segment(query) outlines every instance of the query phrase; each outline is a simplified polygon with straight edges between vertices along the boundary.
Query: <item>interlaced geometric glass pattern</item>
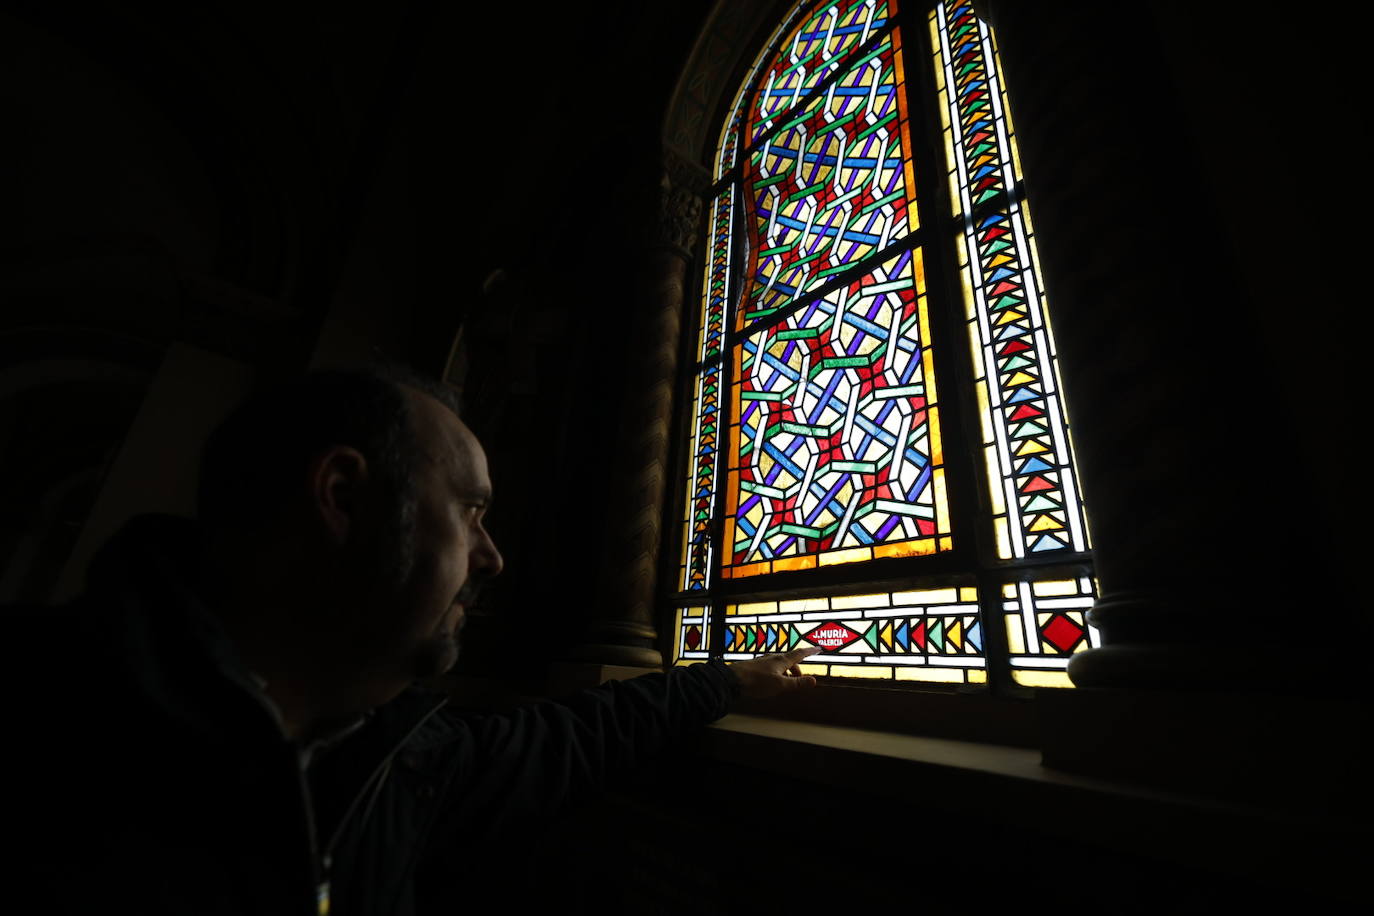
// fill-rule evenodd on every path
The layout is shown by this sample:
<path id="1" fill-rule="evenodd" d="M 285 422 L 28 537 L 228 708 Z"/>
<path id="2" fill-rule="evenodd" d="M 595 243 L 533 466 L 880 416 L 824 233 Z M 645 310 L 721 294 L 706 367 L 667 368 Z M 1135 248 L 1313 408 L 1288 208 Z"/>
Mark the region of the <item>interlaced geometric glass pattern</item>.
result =
<path id="1" fill-rule="evenodd" d="M 897 0 L 816 0 L 794 4 L 751 67 L 726 114 L 716 157 L 693 374 L 674 661 L 693 664 L 716 650 L 732 661 L 808 645 L 821 648 L 802 668 L 821 676 L 962 684 L 1066 686 L 1068 658 L 1098 643 L 1084 616 L 1095 599 L 1085 518 L 1073 466 L 1069 429 L 1012 126 L 991 32 L 965 1 L 901 10 Z M 909 80 L 902 38 L 929 28 L 929 70 Z M 944 163 L 917 161 L 915 151 L 942 147 Z M 940 174 L 948 176 L 948 207 L 937 184 Z"/>
<path id="2" fill-rule="evenodd" d="M 719 181 L 735 164 L 739 144 L 740 126 L 746 114 L 745 101 L 756 81 L 758 73 L 766 62 L 770 62 L 772 49 L 780 44 L 779 36 L 787 35 L 786 43 L 789 47 L 796 41 L 796 34 L 800 27 L 798 20 L 809 5 L 805 2 L 794 5 L 756 57 L 746 77 L 741 83 L 724 123 L 716 149 L 714 178 Z"/>
<path id="3" fill-rule="evenodd" d="M 751 108 L 747 134 L 751 144 L 757 141 L 774 125 L 776 117 L 791 111 L 826 77 L 830 75 L 849 52 L 862 45 L 887 23 L 888 3 L 882 0 L 844 0 L 842 2 L 821 4 L 793 35 L 787 44 L 785 53 L 778 55 L 766 71 Z"/>
<path id="4" fill-rule="evenodd" d="M 916 226 L 910 160 L 902 153 L 906 146 L 905 89 L 894 62 L 901 48 L 895 31 L 874 48 L 858 56 L 837 79 L 795 111 L 778 117 L 781 124 L 749 158 L 744 189 L 756 223 L 751 228 L 752 262 L 745 268 L 750 280 L 737 320 L 741 328 L 812 292 L 840 272 L 907 235 Z"/>
<path id="5" fill-rule="evenodd" d="M 731 106 L 717 147 L 715 175 L 717 180 L 735 165 L 742 119 L 745 115 L 744 101 L 765 63 L 770 64 L 763 90 L 755 95 L 755 103 L 747 110 L 751 125 L 750 136 L 755 139 L 770 127 L 769 115 L 792 107 L 838 64 L 843 55 L 866 41 L 869 36 L 886 24 L 888 3 L 874 0 L 845 0 L 837 3 L 823 3 L 804 19 L 800 18 L 810 4 L 797 3 L 780 24 L 753 63 Z M 769 57 L 770 50 L 780 46 L 786 49 L 785 55 Z"/>
<path id="6" fill-rule="evenodd" d="M 928 554 L 948 545 L 949 518 L 943 483 L 942 453 L 926 310 L 921 250 L 903 252 L 864 276 L 742 340 L 732 392 L 731 465 L 726 486 L 728 501 L 724 542 L 732 555 L 721 567 L 722 577 L 739 577 L 883 557 Z"/>

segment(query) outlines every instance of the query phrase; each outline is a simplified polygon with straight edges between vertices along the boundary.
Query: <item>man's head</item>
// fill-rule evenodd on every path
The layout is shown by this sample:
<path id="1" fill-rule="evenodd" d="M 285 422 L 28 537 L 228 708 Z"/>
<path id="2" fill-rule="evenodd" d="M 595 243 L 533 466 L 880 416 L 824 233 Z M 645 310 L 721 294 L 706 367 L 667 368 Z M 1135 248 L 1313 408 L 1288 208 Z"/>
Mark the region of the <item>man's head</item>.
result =
<path id="1" fill-rule="evenodd" d="M 483 450 L 457 414 L 452 396 L 444 387 L 396 372 L 315 372 L 252 397 L 213 434 L 203 455 L 199 511 L 223 582 L 227 563 L 257 551 L 260 569 L 272 569 L 268 601 L 289 600 L 291 607 L 254 626 L 278 628 L 282 644 L 303 653 L 311 646 L 321 657 L 307 663 L 345 667 L 363 678 L 399 683 L 445 671 L 456 661 L 456 634 L 480 583 L 501 570 L 501 556 L 481 525 L 491 489 Z M 269 582 L 247 582 L 247 588 L 269 586 Z"/>
<path id="2" fill-rule="evenodd" d="M 404 605 L 412 610 L 410 633 L 399 632 L 398 653 L 415 646 L 416 676 L 427 676 L 449 670 L 457 659 L 457 634 L 463 624 L 466 607 L 472 604 L 483 582 L 501 571 L 503 560 L 484 527 L 484 517 L 493 495 L 485 455 L 475 436 L 449 407 L 430 395 L 414 388 L 406 390 L 417 457 L 411 482 L 413 500 L 404 575 L 398 593 Z"/>

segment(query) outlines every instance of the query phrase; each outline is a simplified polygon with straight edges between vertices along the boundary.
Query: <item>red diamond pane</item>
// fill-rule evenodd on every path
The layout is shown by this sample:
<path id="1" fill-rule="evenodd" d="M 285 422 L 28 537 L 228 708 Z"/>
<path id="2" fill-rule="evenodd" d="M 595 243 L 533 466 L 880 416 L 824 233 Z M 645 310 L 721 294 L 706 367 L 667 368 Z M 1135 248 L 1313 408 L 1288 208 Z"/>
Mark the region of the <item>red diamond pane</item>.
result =
<path id="1" fill-rule="evenodd" d="M 700 646 L 701 640 L 701 633 L 699 627 L 691 625 L 688 629 L 685 639 L 686 647 L 690 650 L 695 650 Z"/>
<path id="2" fill-rule="evenodd" d="M 1067 652 L 1074 647 L 1083 635 L 1083 629 L 1068 618 L 1062 615 L 1056 615 L 1045 626 L 1042 631 L 1044 638 L 1061 651 Z"/>

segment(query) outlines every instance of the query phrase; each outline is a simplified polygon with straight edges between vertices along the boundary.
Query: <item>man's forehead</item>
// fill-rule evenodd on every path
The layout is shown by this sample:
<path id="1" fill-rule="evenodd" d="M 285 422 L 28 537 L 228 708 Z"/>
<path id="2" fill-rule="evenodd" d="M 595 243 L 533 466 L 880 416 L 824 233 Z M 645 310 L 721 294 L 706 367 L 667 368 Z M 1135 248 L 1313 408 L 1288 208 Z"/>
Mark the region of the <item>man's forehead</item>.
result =
<path id="1" fill-rule="evenodd" d="M 413 411 L 417 443 L 431 459 L 450 471 L 460 484 L 477 488 L 490 488 L 484 451 L 474 434 L 450 408 L 425 392 L 407 388 Z"/>

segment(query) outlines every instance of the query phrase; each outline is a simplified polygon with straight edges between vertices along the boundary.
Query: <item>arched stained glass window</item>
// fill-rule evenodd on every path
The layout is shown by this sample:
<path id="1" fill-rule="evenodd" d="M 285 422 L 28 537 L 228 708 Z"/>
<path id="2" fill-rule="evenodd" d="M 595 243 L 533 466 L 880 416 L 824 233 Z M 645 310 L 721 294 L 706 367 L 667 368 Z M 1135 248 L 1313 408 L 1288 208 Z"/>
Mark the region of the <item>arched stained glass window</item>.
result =
<path id="1" fill-rule="evenodd" d="M 675 586 L 675 659 L 684 664 L 718 655 L 735 659 L 812 644 L 822 649 L 807 668 L 818 675 L 904 681 L 1067 685 L 1067 658 L 1097 642 L 1084 616 L 1094 597 L 1090 552 L 1043 287 L 993 35 L 967 3 L 920 4 L 883 0 L 800 2 L 787 14 L 753 64 L 726 115 L 715 155 L 707 252 L 694 366 L 680 573 Z"/>

